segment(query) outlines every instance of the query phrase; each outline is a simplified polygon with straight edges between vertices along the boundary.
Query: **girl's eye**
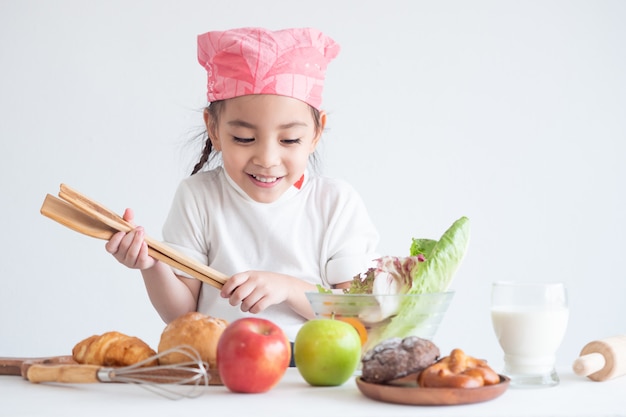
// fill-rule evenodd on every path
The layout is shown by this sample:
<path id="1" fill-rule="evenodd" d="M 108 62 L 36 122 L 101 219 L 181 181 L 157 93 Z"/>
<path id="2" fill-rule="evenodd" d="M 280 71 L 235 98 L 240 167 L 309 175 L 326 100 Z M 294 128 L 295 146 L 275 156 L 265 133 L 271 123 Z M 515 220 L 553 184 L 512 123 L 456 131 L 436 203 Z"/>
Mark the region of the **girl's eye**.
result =
<path id="1" fill-rule="evenodd" d="M 247 138 L 233 137 L 233 139 L 235 142 L 245 144 L 250 143 L 254 141 L 254 138 Z"/>
<path id="2" fill-rule="evenodd" d="M 301 143 L 301 139 L 286 139 L 282 140 L 282 142 L 287 145 L 290 145 L 297 144 Z"/>

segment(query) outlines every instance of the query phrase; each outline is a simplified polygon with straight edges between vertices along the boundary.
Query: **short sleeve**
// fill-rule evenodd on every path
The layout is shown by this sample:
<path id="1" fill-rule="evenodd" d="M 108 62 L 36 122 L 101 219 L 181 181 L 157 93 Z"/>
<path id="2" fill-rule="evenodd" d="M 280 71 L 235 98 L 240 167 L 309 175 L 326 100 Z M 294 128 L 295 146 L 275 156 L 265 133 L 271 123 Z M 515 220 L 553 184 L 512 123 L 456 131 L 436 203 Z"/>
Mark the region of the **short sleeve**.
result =
<path id="1" fill-rule="evenodd" d="M 327 239 L 327 249 L 328 259 L 324 269 L 328 284 L 333 285 L 352 280 L 354 276 L 364 272 L 375 264 L 374 260 L 378 257 L 377 249 L 379 241 L 379 234 L 369 215 L 363 200 L 353 188 L 346 186 L 341 191 L 340 197 L 337 201 L 329 227 Z"/>

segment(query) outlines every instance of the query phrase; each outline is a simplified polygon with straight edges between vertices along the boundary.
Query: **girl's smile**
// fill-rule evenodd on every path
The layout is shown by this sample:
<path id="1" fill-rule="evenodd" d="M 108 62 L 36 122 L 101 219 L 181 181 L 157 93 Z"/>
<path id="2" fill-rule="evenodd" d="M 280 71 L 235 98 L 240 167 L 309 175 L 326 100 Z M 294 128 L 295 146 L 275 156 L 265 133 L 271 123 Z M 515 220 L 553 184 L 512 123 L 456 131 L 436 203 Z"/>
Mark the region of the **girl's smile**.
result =
<path id="1" fill-rule="evenodd" d="M 253 174 L 249 174 L 250 176 L 253 180 L 254 181 L 259 183 L 258 185 L 262 187 L 270 187 L 274 185 L 282 179 L 284 177 L 267 177 L 257 176 Z"/>

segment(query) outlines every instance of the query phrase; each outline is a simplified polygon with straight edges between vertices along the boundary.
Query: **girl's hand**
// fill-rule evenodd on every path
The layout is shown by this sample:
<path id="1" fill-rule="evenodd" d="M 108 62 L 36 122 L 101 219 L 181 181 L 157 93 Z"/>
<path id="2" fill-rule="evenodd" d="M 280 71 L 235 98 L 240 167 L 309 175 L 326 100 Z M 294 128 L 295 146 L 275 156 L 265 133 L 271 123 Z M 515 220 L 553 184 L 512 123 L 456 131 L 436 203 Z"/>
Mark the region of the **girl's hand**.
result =
<path id="1" fill-rule="evenodd" d="M 270 272 L 260 271 L 247 271 L 233 275 L 228 279 L 221 290 L 220 295 L 224 298 L 228 298 L 231 305 L 234 306 L 240 305 L 241 311 L 248 312 L 256 314 L 261 312 L 271 305 L 278 304 L 288 300 L 293 287 L 297 288 L 302 282 L 296 278 L 289 276 Z"/>
<path id="2" fill-rule="evenodd" d="M 142 270 L 151 268 L 155 265 L 156 260 L 148 255 L 148 246 L 144 239 L 145 233 L 143 227 L 138 227 L 128 233 L 122 232 L 117 233 L 105 244 L 105 249 L 117 259 L 121 263 L 129 268 Z M 134 212 L 130 209 L 126 209 L 124 213 L 123 218 L 133 225 Z"/>

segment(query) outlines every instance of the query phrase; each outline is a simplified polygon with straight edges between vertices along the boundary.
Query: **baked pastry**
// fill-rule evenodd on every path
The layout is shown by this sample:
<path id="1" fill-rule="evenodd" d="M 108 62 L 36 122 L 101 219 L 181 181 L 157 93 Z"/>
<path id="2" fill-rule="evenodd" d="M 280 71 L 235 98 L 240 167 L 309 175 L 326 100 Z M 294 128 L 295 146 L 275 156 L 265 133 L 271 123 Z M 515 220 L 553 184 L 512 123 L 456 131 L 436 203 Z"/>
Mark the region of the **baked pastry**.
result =
<path id="1" fill-rule="evenodd" d="M 365 354 L 362 359 L 362 372 L 361 377 L 364 381 L 378 383 L 382 383 L 407 376 L 407 375 L 419 372 L 431 365 L 439 358 L 440 353 L 439 349 L 434 343 L 429 340 L 420 338 L 416 336 L 409 336 L 402 339 L 398 337 L 388 339 L 383 341 L 367 352 Z"/>
<path id="2" fill-rule="evenodd" d="M 72 355 L 75 361 L 81 364 L 88 364 L 113 367 L 118 366 L 129 366 L 150 358 L 156 355 L 155 351 L 141 339 L 115 331 L 111 331 L 98 335 L 94 335 L 81 341 L 75 345 L 72 351 Z M 148 366 L 157 365 L 158 361 L 155 359 L 143 365 Z"/>
<path id="3" fill-rule="evenodd" d="M 467 355 L 460 349 L 453 349 L 450 355 L 441 359 L 421 372 L 418 377 L 418 385 L 422 387 L 441 388 L 439 387 L 456 388 L 473 388 L 496 384 L 500 382 L 500 378 L 498 374 L 489 367 L 485 361 Z"/>
<path id="4" fill-rule="evenodd" d="M 221 335 L 229 323 L 225 319 L 216 318 L 197 312 L 190 312 L 179 317 L 168 324 L 162 332 L 157 352 L 161 353 L 169 349 L 185 345 L 190 346 L 198 352 L 202 360 L 208 364 L 210 368 L 216 368 L 217 343 Z M 160 357 L 159 362 L 162 365 L 174 364 L 189 361 L 189 357 L 181 353 L 174 352 Z"/>

